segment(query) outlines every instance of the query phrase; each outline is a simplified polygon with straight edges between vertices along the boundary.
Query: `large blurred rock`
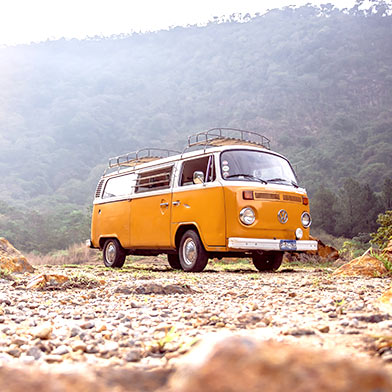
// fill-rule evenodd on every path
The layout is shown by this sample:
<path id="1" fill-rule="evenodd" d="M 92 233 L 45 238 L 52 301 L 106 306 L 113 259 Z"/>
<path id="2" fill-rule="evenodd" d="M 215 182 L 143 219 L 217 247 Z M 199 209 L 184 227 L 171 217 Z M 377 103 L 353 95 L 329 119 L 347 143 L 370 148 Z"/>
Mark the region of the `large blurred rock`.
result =
<path id="1" fill-rule="evenodd" d="M 358 276 L 375 277 L 379 277 L 388 274 L 387 270 L 382 262 L 376 258 L 368 254 L 364 254 L 364 255 L 352 260 L 338 268 L 338 269 L 334 271 L 333 275 Z"/>
<path id="2" fill-rule="evenodd" d="M 139 369 L 117 369 L 112 367 L 92 369 L 92 368 L 76 371 L 69 368 L 62 372 L 60 367 L 56 372 L 49 372 L 41 370 L 34 366 L 22 368 L 13 368 L 0 365 L 0 391 L 3 392 L 110 392 L 152 392 L 157 390 L 165 385 L 172 370 L 168 369 L 147 370 Z"/>
<path id="3" fill-rule="evenodd" d="M 27 283 L 26 288 L 29 289 L 41 289 L 45 287 L 46 286 L 58 286 L 70 280 L 67 276 L 55 274 L 41 274 L 39 275 L 34 277 Z"/>
<path id="4" fill-rule="evenodd" d="M 193 350 L 184 360 L 179 370 L 175 373 L 170 381 L 170 392 L 179 392 L 280 392 L 284 391 L 297 392 L 349 392 L 392 391 L 392 382 L 387 372 L 378 366 L 359 360 L 337 357 L 331 353 L 306 349 L 278 342 L 262 342 L 250 337 L 238 336 L 231 336 L 220 340 L 215 337 L 206 341 Z"/>
<path id="5" fill-rule="evenodd" d="M 30 265 L 25 257 L 4 238 L 0 236 L 0 269 L 7 270 L 7 271 L 17 273 L 34 272 L 34 268 Z"/>
<path id="6" fill-rule="evenodd" d="M 375 305 L 376 303 L 377 307 L 386 312 L 390 314 L 392 314 L 392 288 L 390 288 L 387 290 L 377 299 Z"/>
<path id="7" fill-rule="evenodd" d="M 339 254 L 337 249 L 331 246 L 324 244 L 320 239 L 310 236 L 310 239 L 318 242 L 318 247 L 317 251 L 309 251 L 306 253 L 317 255 L 323 258 L 327 258 L 331 260 L 336 260 L 339 258 Z"/>

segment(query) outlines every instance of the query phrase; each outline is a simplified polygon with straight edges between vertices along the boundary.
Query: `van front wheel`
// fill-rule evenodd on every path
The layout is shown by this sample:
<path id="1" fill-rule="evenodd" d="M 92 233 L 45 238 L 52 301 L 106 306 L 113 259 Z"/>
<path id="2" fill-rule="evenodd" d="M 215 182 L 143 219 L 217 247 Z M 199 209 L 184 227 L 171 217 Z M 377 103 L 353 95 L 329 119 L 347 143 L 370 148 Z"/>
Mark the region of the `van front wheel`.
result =
<path id="1" fill-rule="evenodd" d="M 269 251 L 271 252 L 254 253 L 252 257 L 253 263 L 256 268 L 260 271 L 274 271 L 278 269 L 282 263 L 283 257 L 283 252 Z"/>
<path id="2" fill-rule="evenodd" d="M 182 269 L 178 254 L 168 254 L 167 256 L 170 267 L 176 270 L 180 270 Z"/>
<path id="3" fill-rule="evenodd" d="M 204 248 L 202 243 L 197 233 L 192 230 L 186 231 L 181 240 L 179 248 L 179 257 L 181 266 L 184 271 L 189 272 L 199 272 L 203 271 L 208 261 L 208 255 Z"/>
<path id="4" fill-rule="evenodd" d="M 121 268 L 124 264 L 126 256 L 125 252 L 121 245 L 117 239 L 110 239 L 105 242 L 103 249 L 103 259 L 105 267 L 114 268 Z"/>

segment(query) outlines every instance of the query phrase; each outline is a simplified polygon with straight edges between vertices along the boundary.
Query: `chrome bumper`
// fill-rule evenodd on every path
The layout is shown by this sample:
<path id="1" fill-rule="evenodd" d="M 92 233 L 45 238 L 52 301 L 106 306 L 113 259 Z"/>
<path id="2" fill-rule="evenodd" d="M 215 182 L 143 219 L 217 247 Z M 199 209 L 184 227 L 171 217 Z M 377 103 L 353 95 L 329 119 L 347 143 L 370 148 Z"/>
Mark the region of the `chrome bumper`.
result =
<path id="1" fill-rule="evenodd" d="M 283 250 L 286 251 L 290 251 L 290 249 L 282 249 L 281 245 L 281 241 L 285 240 L 262 239 L 250 238 L 232 238 L 234 237 L 228 239 L 228 247 L 232 249 L 245 250 L 254 250 L 277 251 Z M 291 251 L 317 251 L 318 246 L 317 241 L 305 240 L 295 240 L 296 248 Z"/>

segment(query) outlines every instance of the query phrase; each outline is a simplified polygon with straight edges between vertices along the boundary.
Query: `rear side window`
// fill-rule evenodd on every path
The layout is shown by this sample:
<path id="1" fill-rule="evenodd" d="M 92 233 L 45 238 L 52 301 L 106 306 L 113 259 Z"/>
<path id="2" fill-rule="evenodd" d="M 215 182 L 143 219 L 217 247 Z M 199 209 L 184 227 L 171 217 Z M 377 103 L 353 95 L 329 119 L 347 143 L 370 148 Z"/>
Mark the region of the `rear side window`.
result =
<path id="1" fill-rule="evenodd" d="M 165 189 L 170 188 L 170 184 L 172 173 L 173 166 L 172 166 L 161 169 L 158 169 L 151 171 L 140 173 L 137 179 L 135 193 L 139 193 L 149 191 Z"/>
<path id="2" fill-rule="evenodd" d="M 189 160 L 184 162 L 183 165 L 182 174 L 180 180 L 180 186 L 191 185 L 193 184 L 193 174 L 195 171 L 199 171 L 203 172 L 204 176 L 205 182 L 211 182 L 215 180 L 215 172 L 214 161 L 213 156 L 206 156 L 206 157 Z"/>
<path id="3" fill-rule="evenodd" d="M 136 174 L 133 173 L 131 174 L 111 178 L 107 181 L 102 198 L 106 198 L 117 197 L 125 196 L 131 194 L 132 189 L 135 185 Z"/>

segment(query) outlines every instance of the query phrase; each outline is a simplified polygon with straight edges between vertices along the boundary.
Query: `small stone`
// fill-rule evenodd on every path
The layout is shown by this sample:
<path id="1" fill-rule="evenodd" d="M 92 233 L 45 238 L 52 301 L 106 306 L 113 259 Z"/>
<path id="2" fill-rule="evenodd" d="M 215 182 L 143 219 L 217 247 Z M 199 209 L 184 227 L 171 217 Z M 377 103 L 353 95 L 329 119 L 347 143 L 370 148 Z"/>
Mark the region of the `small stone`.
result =
<path id="1" fill-rule="evenodd" d="M 349 320 L 347 319 L 342 319 L 344 320 L 340 321 L 340 325 L 345 327 L 349 325 Z"/>
<path id="2" fill-rule="evenodd" d="M 36 360 L 40 359 L 42 355 L 42 351 L 37 347 L 34 346 L 34 347 L 29 348 L 26 353 L 26 355 L 32 357 Z"/>
<path id="3" fill-rule="evenodd" d="M 60 355 L 56 355 L 50 354 L 45 357 L 45 361 L 49 363 L 59 363 L 63 361 L 63 357 Z"/>
<path id="4" fill-rule="evenodd" d="M 330 331 L 330 327 L 327 325 L 323 326 L 318 327 L 318 330 L 322 333 L 328 333 Z"/>
<path id="5" fill-rule="evenodd" d="M 137 349 L 133 349 L 129 351 L 128 351 L 124 359 L 128 362 L 137 362 L 141 360 L 141 351 Z"/>
<path id="6" fill-rule="evenodd" d="M 88 345 L 86 348 L 85 352 L 89 354 L 95 354 L 99 353 L 99 352 L 98 348 L 94 345 Z"/>
<path id="7" fill-rule="evenodd" d="M 14 344 L 19 347 L 25 344 L 27 344 L 27 340 L 19 337 L 12 339 L 11 343 Z"/>
<path id="8" fill-rule="evenodd" d="M 12 348 L 8 350 L 7 349 L 7 354 L 8 354 L 14 357 L 19 357 L 21 354 L 21 350 L 17 348 Z"/>
<path id="9" fill-rule="evenodd" d="M 392 362 L 392 354 L 390 351 L 389 353 L 381 356 L 381 357 L 383 361 L 388 363 Z"/>
<path id="10" fill-rule="evenodd" d="M 71 347 L 73 351 L 81 351 L 85 352 L 87 348 L 87 345 L 82 341 L 78 340 L 71 343 Z"/>
<path id="11" fill-rule="evenodd" d="M 95 324 L 93 321 L 89 321 L 80 325 L 80 328 L 85 329 L 90 329 L 94 328 Z"/>
<path id="12" fill-rule="evenodd" d="M 358 315 L 355 317 L 357 320 L 371 323 L 378 323 L 387 320 L 391 319 L 391 316 L 387 314 L 373 314 L 369 315 Z"/>
<path id="13" fill-rule="evenodd" d="M 285 332 L 284 331 L 284 335 L 301 336 L 314 335 L 315 333 L 315 331 L 308 329 L 297 328 L 289 330 Z"/>
<path id="14" fill-rule="evenodd" d="M 132 294 L 132 290 L 129 287 L 125 286 L 118 286 L 114 291 L 114 293 L 118 293 L 125 294 L 127 295 Z"/>
<path id="15" fill-rule="evenodd" d="M 99 350 L 100 354 L 106 354 L 108 353 L 113 354 L 117 353 L 119 347 L 118 343 L 114 342 L 107 342 L 105 345 L 101 346 Z"/>
<path id="16" fill-rule="evenodd" d="M 256 314 L 252 313 L 243 313 L 237 317 L 237 319 L 240 323 L 247 324 L 257 323 L 261 321 L 262 321 L 262 317 Z"/>
<path id="17" fill-rule="evenodd" d="M 82 332 L 81 328 L 77 327 L 73 327 L 70 332 L 70 336 L 71 338 L 77 336 Z"/>
<path id="18" fill-rule="evenodd" d="M 164 331 L 162 332 L 167 332 L 173 327 L 172 324 L 165 323 L 161 323 L 157 325 L 154 330 L 155 332 Z"/>
<path id="19" fill-rule="evenodd" d="M 33 336 L 44 340 L 50 338 L 53 329 L 51 325 L 52 324 L 44 323 L 46 324 L 42 324 L 34 328 L 31 333 Z"/>
<path id="20" fill-rule="evenodd" d="M 54 355 L 64 355 L 70 352 L 67 346 L 63 345 L 61 345 L 53 350 L 51 354 Z"/>

